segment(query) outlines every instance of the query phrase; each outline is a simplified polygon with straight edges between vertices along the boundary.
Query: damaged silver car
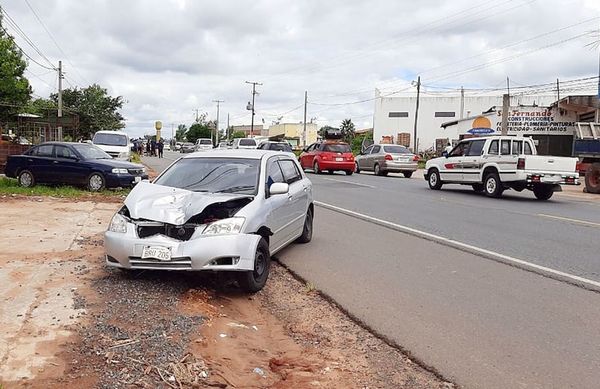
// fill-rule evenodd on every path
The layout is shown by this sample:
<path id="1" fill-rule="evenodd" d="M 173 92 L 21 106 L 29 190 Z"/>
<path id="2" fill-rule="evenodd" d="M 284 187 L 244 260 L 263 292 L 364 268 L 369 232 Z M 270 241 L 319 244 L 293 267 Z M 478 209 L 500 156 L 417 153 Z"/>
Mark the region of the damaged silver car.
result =
<path id="1" fill-rule="evenodd" d="M 189 271 L 234 271 L 241 287 L 248 292 L 255 292 L 263 288 L 268 278 L 271 256 L 292 242 L 308 243 L 312 237 L 314 212 L 312 194 L 312 184 L 291 154 L 281 152 L 254 150 L 225 150 L 191 154 L 176 161 L 152 183 L 143 182 L 137 185 L 126 198 L 123 207 L 114 216 L 105 235 L 106 264 L 110 266 L 125 269 L 159 269 Z"/>

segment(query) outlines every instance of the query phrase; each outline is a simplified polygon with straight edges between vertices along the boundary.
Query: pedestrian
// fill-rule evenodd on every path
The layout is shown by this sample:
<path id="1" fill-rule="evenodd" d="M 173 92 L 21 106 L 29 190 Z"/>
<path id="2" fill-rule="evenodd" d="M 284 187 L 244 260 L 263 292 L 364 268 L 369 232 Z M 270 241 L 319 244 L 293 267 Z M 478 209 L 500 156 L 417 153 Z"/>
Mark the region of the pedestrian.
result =
<path id="1" fill-rule="evenodd" d="M 146 156 L 149 156 L 150 154 L 151 149 L 151 145 L 149 141 L 147 141 L 146 144 Z"/>
<path id="2" fill-rule="evenodd" d="M 151 140 L 151 156 L 156 156 L 156 142 L 155 140 Z"/>
<path id="3" fill-rule="evenodd" d="M 163 154 L 164 144 L 163 139 L 161 138 L 157 145 L 158 152 L 158 156 L 159 158 L 163 158 Z"/>

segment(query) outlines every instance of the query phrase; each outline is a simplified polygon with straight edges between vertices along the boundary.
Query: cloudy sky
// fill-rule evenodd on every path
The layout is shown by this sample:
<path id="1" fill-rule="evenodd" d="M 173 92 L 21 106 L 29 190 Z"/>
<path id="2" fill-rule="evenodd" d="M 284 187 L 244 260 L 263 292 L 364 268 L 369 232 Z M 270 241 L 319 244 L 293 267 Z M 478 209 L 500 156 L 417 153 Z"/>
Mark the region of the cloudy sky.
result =
<path id="1" fill-rule="evenodd" d="M 232 124 L 250 124 L 250 115 L 245 106 L 251 97 L 251 86 L 244 81 L 261 81 L 256 99 L 257 121 L 268 124 L 282 116 L 285 122 L 302 121 L 304 90 L 309 92 L 308 116 L 320 124 L 338 125 L 343 118 L 352 118 L 359 128 L 372 126 L 374 88 L 389 96 L 415 94 L 415 88 L 410 84 L 420 74 L 426 94 L 452 93 L 453 88 L 493 89 L 505 87 L 507 75 L 513 86 L 533 85 L 598 75 L 598 50 L 586 46 L 599 38 L 600 1 L 596 0 L 420 0 L 327 0 L 278 1 L 272 0 L 234 1 L 164 0 L 0 0 L 2 7 L 26 35 L 53 64 L 62 59 L 67 78 L 65 87 L 98 83 L 114 95 L 123 95 L 127 102 L 122 112 L 127 119 L 127 130 L 133 137 L 151 132 L 155 120 L 162 120 L 168 130 L 171 124 L 192 123 L 196 108 L 214 118 L 216 113 L 215 99 L 225 100 L 221 107 L 221 125 L 225 125 L 228 112 Z M 31 62 L 27 73 L 36 95 L 47 97 L 57 86 L 56 74 Z M 24 50 L 41 64 L 47 63 L 5 20 L 5 26 Z M 593 92 L 593 81 L 576 85 Z M 499 91 L 473 90 L 466 93 L 503 93 Z"/>

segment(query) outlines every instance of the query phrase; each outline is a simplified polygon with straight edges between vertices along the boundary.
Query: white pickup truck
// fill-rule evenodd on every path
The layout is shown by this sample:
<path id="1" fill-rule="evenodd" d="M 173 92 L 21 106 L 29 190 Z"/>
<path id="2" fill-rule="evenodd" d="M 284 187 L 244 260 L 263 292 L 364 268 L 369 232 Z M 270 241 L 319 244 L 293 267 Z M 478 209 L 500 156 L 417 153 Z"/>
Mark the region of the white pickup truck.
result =
<path id="1" fill-rule="evenodd" d="M 491 136 L 467 139 L 460 142 L 448 153 L 444 152 L 444 156 L 427 161 L 424 176 L 428 182 L 430 188 L 436 190 L 441 188 L 443 184 L 456 184 L 471 185 L 474 190 L 478 192 L 484 191 L 488 197 L 500 197 L 505 190 L 510 188 L 519 191 L 526 189 L 532 190 L 538 199 L 545 200 L 550 199 L 555 191 L 562 191 L 560 184 L 573 185 L 579 185 L 578 176 L 576 169 L 577 158 L 545 156 L 537 155 L 535 145 L 532 139 L 524 137 L 504 136 Z"/>

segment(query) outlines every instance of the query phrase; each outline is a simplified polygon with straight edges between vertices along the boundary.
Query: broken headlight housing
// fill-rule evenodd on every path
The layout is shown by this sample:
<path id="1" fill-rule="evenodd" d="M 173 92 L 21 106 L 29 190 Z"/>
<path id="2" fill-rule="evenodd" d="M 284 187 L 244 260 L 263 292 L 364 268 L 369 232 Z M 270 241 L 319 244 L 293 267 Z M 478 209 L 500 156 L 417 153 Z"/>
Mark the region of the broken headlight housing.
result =
<path id="1" fill-rule="evenodd" d="M 127 231 L 127 220 L 124 216 L 119 213 L 116 213 L 113 217 L 110 223 L 109 227 L 109 231 L 119 233 L 126 233 Z"/>
<path id="2" fill-rule="evenodd" d="M 240 233 L 243 225 L 246 219 L 242 217 L 235 217 L 219 220 L 210 224 L 203 230 L 202 234 L 207 235 L 214 235 L 235 234 Z"/>

